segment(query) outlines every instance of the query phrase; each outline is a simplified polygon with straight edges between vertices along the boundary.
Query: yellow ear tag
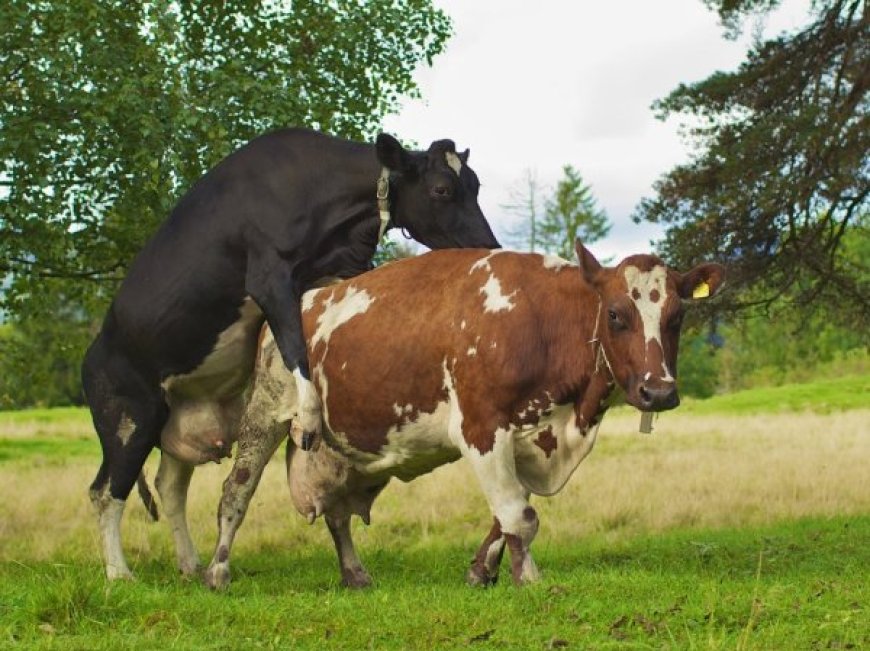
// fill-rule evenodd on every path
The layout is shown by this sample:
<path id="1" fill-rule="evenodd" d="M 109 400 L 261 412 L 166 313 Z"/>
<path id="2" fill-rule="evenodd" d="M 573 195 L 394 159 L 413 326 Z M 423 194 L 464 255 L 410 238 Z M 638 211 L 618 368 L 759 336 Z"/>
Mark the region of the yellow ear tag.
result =
<path id="1" fill-rule="evenodd" d="M 703 281 L 694 288 L 693 292 L 692 297 L 696 299 L 705 298 L 710 296 L 710 288 L 707 282 Z"/>

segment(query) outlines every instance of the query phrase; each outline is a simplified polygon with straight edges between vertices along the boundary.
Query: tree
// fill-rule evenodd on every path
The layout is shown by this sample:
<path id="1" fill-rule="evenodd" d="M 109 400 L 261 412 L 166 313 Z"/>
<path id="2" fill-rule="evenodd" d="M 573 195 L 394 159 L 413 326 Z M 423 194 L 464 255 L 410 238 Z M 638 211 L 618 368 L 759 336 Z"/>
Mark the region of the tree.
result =
<path id="1" fill-rule="evenodd" d="M 509 203 L 501 205 L 504 210 L 518 218 L 517 222 L 507 233 L 506 242 L 519 250 L 534 252 L 539 248 L 538 237 L 539 216 L 541 209 L 539 203 L 542 190 L 535 171 L 531 169 L 526 169 L 520 182 L 510 190 Z"/>
<path id="2" fill-rule="evenodd" d="M 867 259 L 857 261 L 844 254 L 843 242 L 850 232 L 866 239 L 870 160 L 870 121 L 867 114 L 870 79 L 870 14 L 866 0 L 819 0 L 813 3 L 813 21 L 799 32 L 756 43 L 739 69 L 731 73 L 717 72 L 699 83 L 682 85 L 654 105 L 662 119 L 675 114 L 684 117 L 684 127 L 698 150 L 689 163 L 675 167 L 656 183 L 657 196 L 642 201 L 633 218 L 667 225 L 659 252 L 677 268 L 687 268 L 701 259 L 718 259 L 729 265 L 729 284 L 734 290 L 719 308 L 732 309 L 775 302 L 778 297 L 788 297 L 800 307 L 834 305 L 833 315 L 866 326 L 870 311 Z M 736 34 L 748 13 L 770 11 L 778 0 L 704 0 L 717 9 L 731 36 Z"/>
<path id="3" fill-rule="evenodd" d="M 37 323 L 61 300 L 65 315 L 75 314 L 73 342 L 102 315 L 129 262 L 186 189 L 208 169 L 240 145 L 263 132 L 285 126 L 307 126 L 345 137 L 371 139 L 385 115 L 398 109 L 400 97 L 418 95 L 412 72 L 441 52 L 451 31 L 449 18 L 429 0 L 387 0 L 380 2 L 223 0 L 151 0 L 143 2 L 75 0 L 6 0 L 0 9 L 0 299 L 0 313 L 16 323 L 16 337 L 38 332 Z M 69 354 L 79 359 L 83 351 L 79 345 Z"/>
<path id="4" fill-rule="evenodd" d="M 574 259 L 574 239 L 578 237 L 587 245 L 606 236 L 610 229 L 606 214 L 598 208 L 589 186 L 584 184 L 579 172 L 569 164 L 563 167 L 563 178 L 558 182 L 554 192 L 543 199 L 543 215 L 540 209 L 539 196 L 543 193 L 533 172 L 526 171 L 524 190 L 514 190 L 511 203 L 503 207 L 521 218 L 509 236 L 509 242 L 521 249 L 555 254 L 567 259 Z"/>
<path id="5" fill-rule="evenodd" d="M 89 283 L 103 306 L 133 255 L 164 218 L 180 194 L 217 161 L 254 136 L 279 126 L 302 125 L 353 138 L 371 138 L 384 115 L 396 109 L 400 96 L 417 93 L 412 71 L 441 51 L 450 32 L 449 19 L 428 0 L 359 3 L 307 0 L 272 2 L 229 0 L 225 2 L 156 0 L 144 2 L 73 0 L 8 0 L 0 11 L 0 183 L 0 273 L 12 275 L 3 306 L 12 314 L 25 314 L 38 295 L 43 278 L 60 278 Z"/>
<path id="6" fill-rule="evenodd" d="M 545 201 L 545 210 L 540 229 L 540 239 L 543 249 L 567 259 L 573 259 L 574 255 L 575 240 L 578 236 L 586 245 L 606 237 L 610 229 L 607 216 L 602 210 L 598 209 L 590 187 L 584 184 L 579 172 L 569 164 L 562 168 L 564 176 L 557 184 L 555 193 Z"/>

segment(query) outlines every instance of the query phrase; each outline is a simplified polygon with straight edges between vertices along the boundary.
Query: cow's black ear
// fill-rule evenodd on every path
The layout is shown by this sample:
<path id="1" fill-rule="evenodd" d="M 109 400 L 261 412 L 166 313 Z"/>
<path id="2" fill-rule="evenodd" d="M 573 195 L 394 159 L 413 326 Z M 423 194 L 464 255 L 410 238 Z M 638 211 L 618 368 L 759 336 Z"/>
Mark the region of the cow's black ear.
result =
<path id="1" fill-rule="evenodd" d="M 596 278 L 601 271 L 602 267 L 595 257 L 581 242 L 578 237 L 575 241 L 575 250 L 581 271 L 587 283 L 594 284 Z"/>
<path id="2" fill-rule="evenodd" d="M 468 159 L 469 157 L 470 151 L 471 150 L 467 149 L 465 151 L 459 154 L 459 157 L 463 164 L 467 164 Z"/>
<path id="3" fill-rule="evenodd" d="M 409 172 L 414 170 L 414 160 L 410 153 L 391 135 L 385 133 L 381 133 L 377 136 L 376 143 L 376 147 L 377 157 L 380 163 L 385 167 L 393 171 L 402 172 Z"/>

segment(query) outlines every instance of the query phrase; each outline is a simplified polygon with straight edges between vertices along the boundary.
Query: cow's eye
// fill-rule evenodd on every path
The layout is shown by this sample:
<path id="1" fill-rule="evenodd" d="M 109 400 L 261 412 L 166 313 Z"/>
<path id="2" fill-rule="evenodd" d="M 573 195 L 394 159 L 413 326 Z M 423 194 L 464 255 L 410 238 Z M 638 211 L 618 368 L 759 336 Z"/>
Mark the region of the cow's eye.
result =
<path id="1" fill-rule="evenodd" d="M 608 321 L 609 325 L 612 330 L 620 330 L 625 329 L 626 326 L 624 321 L 617 311 L 613 309 L 608 309 Z"/>
<path id="2" fill-rule="evenodd" d="M 451 197 L 452 193 L 452 188 L 448 185 L 439 185 L 441 184 L 433 186 L 432 191 L 433 195 L 439 198 L 447 198 Z"/>

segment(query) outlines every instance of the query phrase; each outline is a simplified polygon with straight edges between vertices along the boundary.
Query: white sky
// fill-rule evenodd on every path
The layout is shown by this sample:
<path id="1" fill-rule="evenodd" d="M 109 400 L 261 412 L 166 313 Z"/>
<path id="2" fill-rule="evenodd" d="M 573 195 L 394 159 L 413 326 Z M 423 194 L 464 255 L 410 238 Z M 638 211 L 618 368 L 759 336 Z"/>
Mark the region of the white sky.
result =
<path id="1" fill-rule="evenodd" d="M 525 169 L 534 170 L 540 184 L 552 190 L 565 164 L 576 166 L 613 224 L 609 237 L 590 247 L 601 258 L 647 251 L 662 231 L 650 224 L 633 225 L 629 217 L 642 197 L 653 195 L 652 183 L 675 164 L 687 160 L 690 148 L 677 136 L 677 120 L 657 121 L 650 107 L 654 100 L 664 97 L 679 84 L 701 80 L 717 70 L 734 70 L 744 58 L 754 30 L 750 23 L 740 41 L 726 41 L 716 13 L 707 9 L 701 0 L 435 0 L 453 19 L 454 35 L 432 68 L 420 69 L 416 75 L 424 99 L 406 103 L 400 114 L 386 119 L 385 130 L 425 148 L 434 139 L 452 138 L 460 150 L 471 148 L 470 163 L 482 181 L 480 204 L 501 240 L 513 219 L 500 205 L 508 203 L 511 189 L 521 187 Z M 768 36 L 806 24 L 810 0 L 785 0 L 780 9 L 755 27 Z"/>

